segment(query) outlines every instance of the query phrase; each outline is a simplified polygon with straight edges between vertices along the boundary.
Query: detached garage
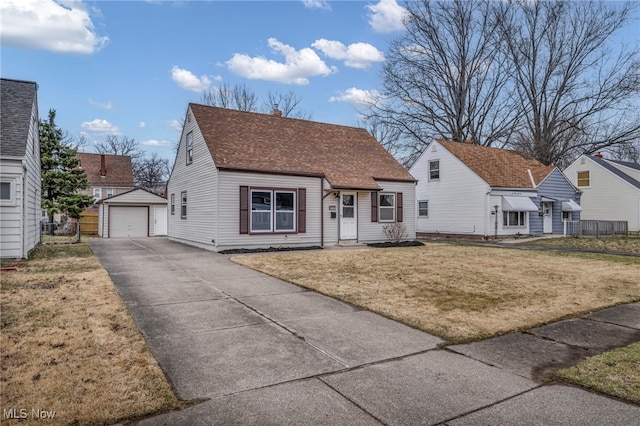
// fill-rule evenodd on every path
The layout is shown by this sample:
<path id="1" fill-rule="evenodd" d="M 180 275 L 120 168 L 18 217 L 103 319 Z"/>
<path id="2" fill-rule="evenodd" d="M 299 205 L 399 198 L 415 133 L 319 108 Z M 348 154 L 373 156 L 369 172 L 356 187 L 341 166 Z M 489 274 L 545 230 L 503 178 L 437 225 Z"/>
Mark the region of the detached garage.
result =
<path id="1" fill-rule="evenodd" d="M 136 189 L 100 201 L 98 235 L 104 238 L 130 238 L 167 235 L 167 200 L 143 189 Z"/>

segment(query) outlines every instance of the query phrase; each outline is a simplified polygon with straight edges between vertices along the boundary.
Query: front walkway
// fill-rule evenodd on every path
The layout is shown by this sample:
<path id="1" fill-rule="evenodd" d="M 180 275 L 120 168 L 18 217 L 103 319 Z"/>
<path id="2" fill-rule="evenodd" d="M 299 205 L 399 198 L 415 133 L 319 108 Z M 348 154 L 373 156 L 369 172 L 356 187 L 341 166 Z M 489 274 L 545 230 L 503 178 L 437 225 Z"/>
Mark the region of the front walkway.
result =
<path id="1" fill-rule="evenodd" d="M 465 345 L 442 347 L 443 340 L 379 316 L 235 264 L 226 257 L 159 238 L 95 240 L 88 243 L 111 277 L 140 330 L 181 400 L 207 399 L 187 409 L 142 420 L 140 425 L 281 424 L 439 424 L 462 425 L 489 424 L 637 424 L 640 407 L 570 386 L 541 383 L 550 370 L 564 364 L 566 353 L 573 358 L 582 341 L 594 352 L 608 345 L 619 345 L 630 340 L 640 340 L 640 303 L 572 321 L 579 327 L 567 323 Z M 588 331 L 598 329 L 611 336 L 615 327 L 617 338 L 602 344 L 601 334 Z M 584 331 L 572 341 L 576 329 Z"/>

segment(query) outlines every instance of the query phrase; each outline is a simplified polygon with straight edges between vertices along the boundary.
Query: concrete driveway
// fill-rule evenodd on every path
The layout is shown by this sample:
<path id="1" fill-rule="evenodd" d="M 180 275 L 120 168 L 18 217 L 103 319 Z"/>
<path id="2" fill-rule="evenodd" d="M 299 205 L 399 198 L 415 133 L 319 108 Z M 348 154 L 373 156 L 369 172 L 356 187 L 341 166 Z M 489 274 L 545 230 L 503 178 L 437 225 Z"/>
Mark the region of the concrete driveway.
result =
<path id="1" fill-rule="evenodd" d="M 458 425 L 493 424 L 637 424 L 640 407 L 568 386 L 544 385 L 511 369 L 497 367 L 466 355 L 462 350 L 439 349 L 440 339 L 385 318 L 232 263 L 228 257 L 159 238 L 140 239 L 96 239 L 88 243 L 107 271 L 151 349 L 181 400 L 207 399 L 183 411 L 152 417 L 138 423 L 146 425 L 276 424 L 281 425 L 314 424 L 445 424 Z"/>

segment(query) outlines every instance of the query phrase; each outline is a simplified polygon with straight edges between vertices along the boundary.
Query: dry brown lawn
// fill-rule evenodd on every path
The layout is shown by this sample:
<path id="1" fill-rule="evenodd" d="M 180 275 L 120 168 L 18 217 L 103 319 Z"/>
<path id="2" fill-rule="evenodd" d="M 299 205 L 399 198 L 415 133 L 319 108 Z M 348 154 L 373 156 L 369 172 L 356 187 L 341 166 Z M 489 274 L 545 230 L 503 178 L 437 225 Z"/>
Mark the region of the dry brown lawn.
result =
<path id="1" fill-rule="evenodd" d="M 616 253 L 621 253 L 640 254 L 640 237 L 634 236 L 627 237 L 604 237 L 600 238 L 590 237 L 580 237 L 578 238 L 572 237 L 552 238 L 540 239 L 530 243 L 523 243 L 526 244 L 541 245 L 545 246 L 563 248 L 572 248 L 584 250 L 589 250 Z"/>
<path id="2" fill-rule="evenodd" d="M 640 258 L 534 251 L 432 243 L 421 247 L 378 249 L 329 250 L 235 256 L 231 259 L 238 263 L 375 312 L 454 342 L 466 342 L 531 327 L 613 305 L 640 300 Z"/>
<path id="3" fill-rule="evenodd" d="M 55 412 L 53 424 L 112 424 L 120 420 L 173 409 L 180 405 L 158 364 L 148 350 L 143 339 L 118 296 L 108 275 L 86 245 L 82 244 L 45 245 L 36 251 L 34 258 L 20 265 L 16 271 L 2 272 L 1 302 L 2 322 L 1 348 L 2 358 L 0 377 L 0 406 L 4 409 L 25 409 L 30 424 L 44 423 L 32 417 L 32 409 Z"/>

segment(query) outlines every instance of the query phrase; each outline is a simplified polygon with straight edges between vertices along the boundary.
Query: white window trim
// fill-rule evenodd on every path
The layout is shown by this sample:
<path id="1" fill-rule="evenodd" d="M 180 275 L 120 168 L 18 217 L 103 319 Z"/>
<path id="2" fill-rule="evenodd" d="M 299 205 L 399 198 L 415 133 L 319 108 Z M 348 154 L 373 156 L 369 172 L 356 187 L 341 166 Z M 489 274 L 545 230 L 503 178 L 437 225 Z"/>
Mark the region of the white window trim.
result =
<path id="1" fill-rule="evenodd" d="M 440 159 L 433 159 L 428 161 L 428 180 L 431 181 L 439 181 L 440 179 L 440 170 L 441 172 L 440 163 Z M 437 178 L 432 178 L 432 176 L 431 171 L 432 173 L 431 164 L 435 162 L 439 163 L 438 164 L 438 170 L 437 168 L 438 176 Z"/>
<path id="2" fill-rule="evenodd" d="M 106 188 L 106 197 L 108 198 L 113 196 L 114 194 L 114 188 Z"/>
<path id="3" fill-rule="evenodd" d="M 9 195 L 10 195 L 9 199 L 4 199 L 0 200 L 0 205 L 9 206 L 15 206 L 16 204 L 16 179 L 8 178 L 2 178 L 1 177 L 0 182 L 5 183 L 9 183 Z"/>
<path id="4" fill-rule="evenodd" d="M 378 218 L 379 222 L 386 223 L 392 223 L 396 221 L 396 193 L 382 192 L 378 196 Z M 382 206 L 381 199 L 383 195 L 389 195 L 393 197 L 393 206 Z M 393 214 L 393 219 L 389 220 L 390 219 L 382 219 L 382 211 L 383 209 L 387 210 L 391 209 Z"/>
<path id="5" fill-rule="evenodd" d="M 192 163 L 193 161 L 193 132 L 189 132 L 186 136 L 186 163 L 187 165 Z"/>
<path id="6" fill-rule="evenodd" d="M 505 214 L 508 219 L 508 214 L 513 212 L 508 210 L 504 210 L 503 213 L 503 228 L 507 229 L 527 228 L 528 216 L 528 212 L 516 212 L 514 213 L 518 213 L 518 217 L 520 218 L 520 213 L 524 213 L 523 219 L 523 223 L 521 226 L 520 224 L 516 225 L 509 224 L 505 224 Z"/>
<path id="7" fill-rule="evenodd" d="M 428 218 L 429 216 L 429 200 L 418 200 L 418 217 L 421 218 Z M 421 215 L 420 212 L 420 203 L 427 203 L 427 208 L 426 206 L 427 214 L 425 215 Z"/>
<path id="8" fill-rule="evenodd" d="M 297 191 L 289 189 L 272 189 L 268 188 L 262 189 L 258 188 L 254 188 L 250 190 L 249 209 L 249 229 L 250 233 L 254 234 L 285 233 L 297 233 Z M 270 216 L 269 230 L 263 229 L 259 230 L 253 228 L 253 215 L 254 211 L 252 207 L 253 203 L 253 194 L 257 192 L 267 192 L 271 194 L 271 206 L 270 210 L 255 210 L 255 212 L 269 212 Z M 281 193 L 293 194 L 293 210 L 291 212 L 293 220 L 292 220 L 292 229 L 276 229 L 276 216 L 278 212 L 276 202 L 276 194 Z M 286 213 L 290 211 L 282 211 Z"/>
<path id="9" fill-rule="evenodd" d="M 102 199 L 102 188 L 93 188 L 93 192 L 94 204 Z M 98 194 L 98 195 L 95 194 L 99 193 Z"/>
<path id="10" fill-rule="evenodd" d="M 175 215 L 175 193 L 174 193 L 172 194 L 171 195 L 171 204 L 170 213 L 171 215 Z"/>
<path id="11" fill-rule="evenodd" d="M 181 194 L 181 219 L 186 219 L 187 217 L 187 206 L 188 200 L 187 195 L 187 191 L 182 191 Z M 184 208 L 184 215 L 183 212 L 183 206 Z"/>

